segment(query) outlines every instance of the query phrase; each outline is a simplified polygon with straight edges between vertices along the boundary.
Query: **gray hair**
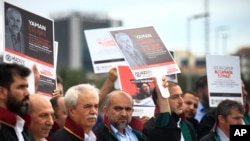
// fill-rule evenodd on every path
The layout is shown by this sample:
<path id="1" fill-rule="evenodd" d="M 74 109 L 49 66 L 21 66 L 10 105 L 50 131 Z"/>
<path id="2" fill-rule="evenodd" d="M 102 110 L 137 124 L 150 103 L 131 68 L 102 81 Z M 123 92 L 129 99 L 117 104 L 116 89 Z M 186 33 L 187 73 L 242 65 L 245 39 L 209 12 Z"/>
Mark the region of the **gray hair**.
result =
<path id="1" fill-rule="evenodd" d="M 79 85 L 75 85 L 71 87 L 66 91 L 65 96 L 65 100 L 64 98 L 65 102 L 66 112 L 68 115 L 68 107 L 76 107 L 77 105 L 78 98 L 80 94 L 88 93 L 90 92 L 99 96 L 99 89 L 94 86 L 95 85 L 87 84 L 77 84 Z"/>
<path id="2" fill-rule="evenodd" d="M 244 114 L 244 108 L 242 104 L 238 102 L 233 100 L 227 100 L 229 99 L 225 100 L 224 100 L 219 103 L 217 110 L 217 116 L 220 115 L 221 115 L 225 118 L 229 115 L 230 115 L 233 109 L 237 110 L 238 111 L 242 114 Z"/>
<path id="3" fill-rule="evenodd" d="M 9 19 L 10 19 L 10 15 L 12 12 L 17 13 L 22 17 L 22 16 L 19 10 L 13 7 L 11 7 L 7 9 L 6 12 L 6 18 Z"/>

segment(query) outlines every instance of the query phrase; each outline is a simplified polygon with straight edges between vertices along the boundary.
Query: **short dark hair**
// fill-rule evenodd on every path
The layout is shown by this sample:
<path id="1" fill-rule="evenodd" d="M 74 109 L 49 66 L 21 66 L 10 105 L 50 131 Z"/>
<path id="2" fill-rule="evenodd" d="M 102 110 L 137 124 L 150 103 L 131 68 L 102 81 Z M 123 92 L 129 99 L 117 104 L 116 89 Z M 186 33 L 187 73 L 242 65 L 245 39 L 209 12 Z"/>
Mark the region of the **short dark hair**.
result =
<path id="1" fill-rule="evenodd" d="M 202 89 L 206 87 L 207 85 L 207 75 L 204 75 L 200 77 L 196 80 L 194 90 L 195 88 L 196 93 L 199 89 Z"/>
<path id="2" fill-rule="evenodd" d="M 244 108 L 242 104 L 238 102 L 233 100 L 227 100 L 229 99 L 221 101 L 218 105 L 217 112 L 217 116 L 220 115 L 221 115 L 225 118 L 229 115 L 231 114 L 231 110 L 234 109 L 238 111 L 242 114 L 244 114 Z"/>
<path id="3" fill-rule="evenodd" d="M 63 97 L 61 96 L 56 96 L 52 98 L 51 97 L 50 101 L 52 105 L 54 112 L 55 118 L 58 118 L 58 114 L 57 113 L 59 109 L 58 100 L 60 97 Z"/>
<path id="4" fill-rule="evenodd" d="M 157 92 L 155 87 L 154 90 L 152 92 L 152 98 L 155 105 L 158 106 L 157 103 L 157 101 L 158 97 Z M 175 82 L 171 81 L 168 81 L 168 86 L 169 88 L 173 86 L 179 86 L 179 84 Z"/>
<path id="5" fill-rule="evenodd" d="M 185 91 L 183 94 L 183 96 L 188 93 L 196 97 L 199 97 L 197 93 L 193 91 Z"/>
<path id="6" fill-rule="evenodd" d="M 63 82 L 63 80 L 61 76 L 57 75 L 56 79 L 57 77 L 57 83 L 58 83 L 62 84 Z"/>
<path id="7" fill-rule="evenodd" d="M 0 63 L 0 86 L 2 86 L 8 89 L 10 89 L 10 85 L 14 82 L 14 80 L 13 76 L 16 76 L 17 75 L 23 78 L 25 78 L 29 76 L 31 72 L 32 71 L 28 68 L 22 65 L 14 63 Z"/>

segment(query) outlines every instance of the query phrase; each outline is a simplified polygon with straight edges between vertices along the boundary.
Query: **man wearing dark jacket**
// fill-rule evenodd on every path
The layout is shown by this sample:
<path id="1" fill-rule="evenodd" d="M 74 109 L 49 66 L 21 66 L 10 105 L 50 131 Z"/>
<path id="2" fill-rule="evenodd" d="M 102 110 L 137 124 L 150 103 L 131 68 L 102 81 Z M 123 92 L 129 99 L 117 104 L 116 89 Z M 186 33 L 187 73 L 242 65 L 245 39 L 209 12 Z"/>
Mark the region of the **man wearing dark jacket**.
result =
<path id="1" fill-rule="evenodd" d="M 218 106 L 216 110 L 216 121 L 214 125 L 214 126 L 211 131 L 199 140 L 202 141 L 224 141 L 229 140 L 230 136 L 230 125 L 241 125 L 243 122 L 244 108 L 242 104 L 236 101 L 230 100 L 223 100 Z"/>
<path id="2" fill-rule="evenodd" d="M 85 141 L 96 141 L 97 139 L 95 135 L 92 130 L 97 120 L 98 109 L 99 99 L 99 90 L 93 86 L 89 84 L 81 84 L 70 87 L 67 91 L 66 90 L 64 101 L 65 99 L 65 104 L 67 116 L 64 127 L 60 129 L 55 132 L 50 136 L 53 141 Z"/>
<path id="3" fill-rule="evenodd" d="M 96 134 L 98 140 L 103 141 L 118 141 L 122 139 L 134 141 L 135 140 L 141 141 L 150 140 L 155 140 L 159 141 L 163 140 L 161 132 L 172 122 L 169 122 L 170 110 L 169 104 L 167 100 L 161 96 L 158 86 L 156 84 L 156 89 L 157 93 L 160 97 L 158 103 L 159 107 L 161 107 L 160 113 L 161 113 L 157 121 L 157 126 L 155 127 L 144 128 L 142 122 L 137 119 L 132 117 L 133 107 L 133 102 L 132 98 L 129 94 L 125 92 L 120 90 L 111 92 L 106 98 L 104 109 L 104 122 L 98 127 L 94 131 Z M 172 141 L 176 141 L 181 137 L 172 133 L 175 132 L 180 133 L 178 128 L 174 128 L 171 130 L 169 130 L 168 134 L 170 138 L 166 138 Z M 163 83 L 163 87 L 169 86 L 165 77 L 162 79 Z"/>
<path id="4" fill-rule="evenodd" d="M 3 63 L 1 64 L 0 65 L 0 114 L 0 141 L 29 141 L 34 140 L 30 133 L 29 133 L 27 129 L 28 127 L 30 122 L 30 118 L 27 114 L 29 107 L 30 102 L 29 97 L 28 83 L 27 78 L 30 74 L 31 73 L 30 69 L 18 64 L 9 64 Z M 33 72 L 36 73 L 38 72 Z"/>
<path id="5" fill-rule="evenodd" d="M 199 125 L 198 132 L 198 139 L 200 139 L 204 136 L 209 133 L 216 121 L 216 113 L 217 107 L 213 107 L 215 108 L 211 108 L 204 116 L 201 121 Z M 242 123 L 245 124 L 249 125 L 250 123 L 250 118 L 248 112 L 249 114 L 249 104 L 248 104 L 246 99 L 248 94 L 248 93 L 245 88 L 245 85 L 243 81 L 241 81 L 242 92 L 243 98 L 244 107 L 245 111 L 243 119 L 244 122 Z"/>
<path id="6" fill-rule="evenodd" d="M 141 123 L 138 119 L 134 118 L 132 118 L 133 106 L 133 100 L 131 96 L 127 92 L 119 90 L 114 90 L 106 96 L 105 103 L 105 104 L 103 108 L 104 116 L 103 121 L 94 131 L 97 137 L 98 141 L 118 141 L 124 139 L 124 140 L 128 140 L 135 141 L 133 140 L 144 141 L 148 139 L 142 134 L 143 123 Z"/>
<path id="7" fill-rule="evenodd" d="M 174 140 L 183 141 L 196 141 L 197 139 L 196 131 L 191 123 L 187 121 L 183 115 L 183 101 L 184 103 L 182 96 L 183 95 L 182 91 L 180 87 L 177 83 L 173 82 L 168 82 L 168 87 L 170 95 L 168 99 L 171 110 L 171 116 L 169 116 L 169 125 L 164 128 L 160 129 L 158 129 L 161 133 L 161 138 L 163 139 L 158 139 L 163 141 L 167 139 L 172 136 L 177 138 Z M 156 104 L 155 117 L 152 118 L 147 122 L 145 124 L 146 127 L 156 127 L 157 125 L 157 120 L 161 114 L 159 116 L 159 112 L 158 105 Z M 155 104 L 157 102 L 158 98 L 153 92 L 153 100 Z M 176 131 L 177 127 L 178 131 Z"/>

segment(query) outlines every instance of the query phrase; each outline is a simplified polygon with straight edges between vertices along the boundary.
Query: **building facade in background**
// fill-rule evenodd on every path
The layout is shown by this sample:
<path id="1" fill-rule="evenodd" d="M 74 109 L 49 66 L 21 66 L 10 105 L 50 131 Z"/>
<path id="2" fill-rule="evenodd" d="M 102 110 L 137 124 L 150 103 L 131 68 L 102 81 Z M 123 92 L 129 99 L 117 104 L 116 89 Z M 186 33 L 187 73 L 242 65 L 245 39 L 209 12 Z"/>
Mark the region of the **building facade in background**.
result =
<path id="1" fill-rule="evenodd" d="M 234 55 L 238 56 L 240 57 L 240 61 L 241 73 L 243 77 L 244 80 L 246 81 L 250 81 L 250 46 L 246 47 L 241 47 Z"/>
<path id="2" fill-rule="evenodd" d="M 122 26 L 122 22 L 119 20 L 113 20 L 106 18 L 108 16 L 103 15 L 91 14 L 87 14 L 75 12 L 71 13 L 66 13 L 68 14 L 61 13 L 55 14 L 50 17 L 54 19 L 55 39 L 58 43 L 58 55 L 57 68 L 83 69 L 87 71 L 93 71 L 90 54 L 88 49 L 87 42 L 85 37 L 84 30 L 90 29 L 94 29 L 112 27 Z"/>

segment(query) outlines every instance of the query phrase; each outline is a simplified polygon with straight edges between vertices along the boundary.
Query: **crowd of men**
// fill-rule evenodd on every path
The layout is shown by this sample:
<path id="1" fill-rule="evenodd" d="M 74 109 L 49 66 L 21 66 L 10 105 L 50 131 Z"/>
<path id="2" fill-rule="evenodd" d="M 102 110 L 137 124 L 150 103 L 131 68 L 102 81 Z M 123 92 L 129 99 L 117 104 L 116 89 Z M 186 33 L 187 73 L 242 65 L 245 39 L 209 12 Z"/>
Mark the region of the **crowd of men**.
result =
<path id="1" fill-rule="evenodd" d="M 134 104 L 133 97 L 128 93 L 122 90 L 112 90 L 114 83 L 118 77 L 116 69 L 112 68 L 109 72 L 105 81 L 100 89 L 91 84 L 80 84 L 72 86 L 64 92 L 62 85 L 62 79 L 58 77 L 58 85 L 51 99 L 39 94 L 30 94 L 28 88 L 28 82 L 27 77 L 32 74 L 31 71 L 33 71 L 36 89 L 40 78 L 40 76 L 35 65 L 32 70 L 22 65 L 6 63 L 0 63 L 0 140 L 3 141 L 157 141 L 163 141 L 167 140 L 172 141 L 212 141 L 218 140 L 225 141 L 230 139 L 230 125 L 235 125 L 250 124 L 250 120 L 248 112 L 249 107 L 246 100 L 247 93 L 243 80 L 241 84 L 242 88 L 243 104 L 232 100 L 224 100 L 215 108 L 209 107 L 208 96 L 207 75 L 200 77 L 195 83 L 195 91 L 183 91 L 178 83 L 167 80 L 166 76 L 162 76 L 162 86 L 155 83 L 155 87 L 152 91 L 152 99 L 155 105 L 154 117 L 149 117 L 146 121 L 132 116 L 134 109 Z M 170 92 L 169 98 L 163 98 L 159 87 L 163 87 Z M 153 78 L 154 82 L 158 78 Z"/>
<path id="2" fill-rule="evenodd" d="M 195 91 L 183 91 L 180 85 L 175 82 L 168 81 L 165 75 L 162 78 L 162 85 L 155 84 L 155 88 L 151 89 L 149 84 L 145 83 L 141 85 L 141 92 L 133 97 L 128 93 L 122 90 L 112 90 L 114 83 L 118 77 L 116 69 L 112 68 L 109 72 L 107 78 L 100 89 L 90 84 L 80 84 L 72 86 L 64 93 L 62 77 L 57 76 L 57 87 L 52 93 L 53 97 L 50 99 L 42 95 L 34 93 L 31 94 L 28 89 L 29 85 L 27 77 L 34 74 L 34 86 L 37 91 L 39 83 L 40 75 L 35 64 L 31 70 L 23 65 L 7 63 L 0 63 L 0 141 L 167 141 L 230 141 L 230 125 L 237 125 L 250 124 L 249 107 L 246 98 L 248 94 L 243 81 L 241 83 L 242 90 L 243 104 L 232 100 L 224 100 L 220 102 L 218 106 L 214 108 L 209 106 L 209 97 L 207 79 L 206 75 L 200 77 L 195 83 Z M 25 54 L 24 40 L 24 36 L 22 32 L 22 15 L 16 8 L 7 8 L 6 13 L 5 42 L 6 48 Z M 140 50 L 133 45 L 133 42 L 129 35 L 123 32 L 119 32 L 114 36 L 119 46 L 124 53 L 127 61 L 131 67 L 149 64 L 145 58 L 140 54 Z M 139 103 L 142 99 L 151 97 L 155 106 L 154 117 L 149 117 L 137 118 L 132 116 L 134 109 L 134 99 Z M 169 98 L 163 98 L 159 87 L 163 87 L 170 92 Z M 156 78 L 152 79 L 156 82 Z"/>

